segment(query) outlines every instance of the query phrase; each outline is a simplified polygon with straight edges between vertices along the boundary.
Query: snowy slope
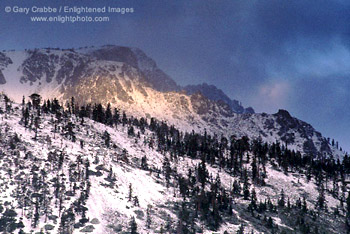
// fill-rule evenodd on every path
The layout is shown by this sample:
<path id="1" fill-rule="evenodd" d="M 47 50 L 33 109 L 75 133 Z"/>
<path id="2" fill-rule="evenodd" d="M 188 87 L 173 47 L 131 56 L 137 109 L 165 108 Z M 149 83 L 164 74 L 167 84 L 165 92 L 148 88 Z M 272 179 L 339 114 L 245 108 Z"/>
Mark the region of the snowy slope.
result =
<path id="1" fill-rule="evenodd" d="M 97 233 L 122 233 L 128 231 L 131 217 L 135 217 L 139 233 L 157 233 L 168 225 L 175 230 L 178 223 L 178 207 L 182 200 L 175 178 L 171 179 L 169 188 L 165 182 L 165 176 L 161 169 L 166 158 L 172 158 L 168 153 L 163 153 L 149 146 L 149 141 L 154 138 L 153 133 L 147 129 L 139 138 L 128 136 L 128 126 L 109 127 L 86 118 L 83 124 L 76 116 L 65 116 L 62 121 L 58 122 L 55 115 L 42 113 L 36 140 L 35 129 L 23 127 L 21 104 L 12 104 L 9 112 L 0 114 L 0 157 L 0 206 L 9 209 L 14 209 L 17 214 L 16 220 L 23 222 L 25 232 L 45 230 L 51 224 L 51 233 L 58 233 L 60 222 L 65 213 L 82 195 L 83 191 L 89 190 L 86 206 L 87 210 L 86 214 L 87 222 L 83 225 L 71 229 L 72 233 L 88 232 Z M 258 200 L 271 199 L 273 203 L 277 203 L 282 189 L 293 205 L 301 195 L 305 197 L 309 209 L 315 209 L 318 192 L 315 179 L 308 180 L 303 173 L 285 173 L 271 164 L 267 164 L 265 186 L 251 185 L 256 190 Z M 270 233 L 264 222 L 250 218 L 247 208 L 249 202 L 238 196 L 232 202 L 233 214 L 228 216 L 217 231 L 221 233 L 235 233 L 243 223 L 247 233 Z M 220 179 L 222 188 L 229 192 L 232 188 L 233 181 L 240 180 L 240 176 L 234 176 L 229 172 L 208 163 L 207 167 L 209 174 Z M 189 169 L 194 169 L 201 161 L 186 156 L 170 162 L 171 167 L 186 178 Z M 333 218 L 332 213 L 321 213 L 320 219 L 329 233 L 340 233 L 344 231 L 342 219 Z M 40 218 L 36 227 L 32 225 L 37 198 L 33 194 L 42 194 L 45 190 L 46 194 L 49 218 L 45 218 L 45 209 L 40 210 Z M 289 218 L 285 217 L 283 212 L 269 214 L 277 228 L 297 233 Z M 329 210 L 333 210 L 339 205 L 339 201 L 327 192 L 326 201 Z M 69 122 L 73 124 L 76 138 L 73 142 L 65 132 L 65 127 Z M 62 200 L 55 198 L 55 181 L 57 177 L 60 184 L 59 197 L 63 196 Z M 45 185 L 35 189 L 34 178 L 37 173 Z M 141 170 L 141 159 L 147 157 L 150 170 Z M 197 220 L 197 225 L 206 233 L 213 233 L 203 222 Z M 105 145 L 104 132 L 110 133 L 110 146 Z M 151 224 L 147 228 L 147 209 L 149 209 Z M 20 208 L 25 199 L 30 200 L 25 209 Z M 77 224 L 82 215 L 78 212 L 73 223 Z M 130 184 L 132 188 L 132 201 L 128 200 Z M 58 162 L 61 152 L 64 156 L 61 167 Z M 90 162 L 88 180 L 86 172 L 86 164 Z M 0 108 L 6 109 L 1 97 Z M 250 171 L 250 163 L 243 165 Z M 136 206 L 134 197 L 139 198 Z M 243 157 L 252 156 L 250 152 Z M 328 183 L 330 191 L 332 185 Z M 22 197 L 25 193 L 29 197 Z"/>

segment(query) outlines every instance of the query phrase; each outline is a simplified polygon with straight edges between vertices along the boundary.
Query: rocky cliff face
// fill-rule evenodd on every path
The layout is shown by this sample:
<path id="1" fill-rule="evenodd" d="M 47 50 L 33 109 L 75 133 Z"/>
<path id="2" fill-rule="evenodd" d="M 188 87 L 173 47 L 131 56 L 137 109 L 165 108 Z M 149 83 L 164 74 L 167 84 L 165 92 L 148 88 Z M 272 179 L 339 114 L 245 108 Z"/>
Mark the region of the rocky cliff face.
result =
<path id="1" fill-rule="evenodd" d="M 150 58 L 142 51 L 140 49 L 109 45 L 100 48 L 89 50 L 86 53 L 90 56 L 99 60 L 106 61 L 112 61 L 125 63 L 133 67 L 138 69 L 143 75 L 148 82 L 155 89 L 159 91 L 174 91 L 179 90 L 179 87 L 174 80 L 173 80 L 166 74 L 162 70 L 158 68 L 154 60 Z"/>
<path id="2" fill-rule="evenodd" d="M 197 86 L 189 86 L 184 89 L 188 92 L 178 91 L 182 89 L 173 80 L 157 67 L 156 63 L 139 49 L 115 46 L 105 46 L 97 48 L 83 48 L 75 50 L 43 49 L 30 50 L 18 52 L 14 51 L 0 53 L 0 90 L 7 93 L 11 98 L 18 102 L 22 101 L 22 96 L 28 96 L 36 91 L 45 99 L 57 97 L 62 102 L 68 101 L 73 95 L 79 104 L 94 103 L 101 103 L 105 105 L 109 102 L 114 107 L 124 110 L 131 115 L 145 117 L 154 117 L 175 125 L 184 131 L 194 130 L 203 132 L 205 128 L 209 132 L 218 134 L 242 136 L 246 135 L 251 138 L 260 138 L 264 141 L 271 142 L 279 141 L 291 148 L 309 154 L 342 157 L 343 153 L 331 147 L 324 137 L 310 125 L 293 117 L 286 111 L 282 110 L 273 115 L 265 114 L 255 114 L 252 108 L 245 108 L 237 101 L 229 99 L 223 92 L 215 87 L 205 84 Z"/>
<path id="3" fill-rule="evenodd" d="M 244 108 L 240 102 L 236 100 L 232 100 L 220 89 L 213 85 L 209 85 L 206 83 L 202 83 L 204 84 L 196 85 L 189 85 L 184 87 L 183 89 L 190 95 L 195 93 L 198 92 L 202 93 L 205 96 L 211 100 L 217 101 L 221 101 L 227 104 L 234 112 L 239 113 L 248 113 L 252 114 L 256 112 L 254 110 L 252 107 Z"/>
<path id="4" fill-rule="evenodd" d="M 6 80 L 2 72 L 2 70 L 3 70 L 10 64 L 12 64 L 12 60 L 3 53 L 0 52 L 0 85 L 5 84 L 6 82 Z"/>

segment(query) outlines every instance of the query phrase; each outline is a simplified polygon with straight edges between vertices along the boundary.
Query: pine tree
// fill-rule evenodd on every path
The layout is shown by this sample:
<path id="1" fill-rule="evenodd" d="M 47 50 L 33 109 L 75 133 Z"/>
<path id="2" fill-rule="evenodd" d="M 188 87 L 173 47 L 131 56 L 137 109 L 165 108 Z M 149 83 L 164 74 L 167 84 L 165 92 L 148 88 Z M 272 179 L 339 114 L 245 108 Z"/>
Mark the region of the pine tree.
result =
<path id="1" fill-rule="evenodd" d="M 278 202 L 278 204 L 280 207 L 284 207 L 285 205 L 285 199 L 284 190 L 282 189 L 280 196 L 280 198 Z"/>
<path id="2" fill-rule="evenodd" d="M 188 191 L 188 183 L 187 178 L 186 180 L 183 176 L 179 176 L 178 178 L 178 182 L 180 193 L 184 199 L 186 198 Z"/>
<path id="3" fill-rule="evenodd" d="M 305 214 L 307 211 L 307 205 L 305 195 L 303 198 L 302 210 Z"/>
<path id="4" fill-rule="evenodd" d="M 105 142 L 105 144 L 108 148 L 110 145 L 110 135 L 106 130 L 103 135 L 103 138 Z"/>
<path id="5" fill-rule="evenodd" d="M 169 159 L 166 157 L 164 157 L 163 167 L 163 171 L 166 181 L 166 186 L 168 187 L 170 182 L 171 170 Z"/>
<path id="6" fill-rule="evenodd" d="M 203 189 L 205 186 L 205 184 L 207 180 L 207 175 L 208 173 L 206 168 L 206 164 L 204 160 L 202 160 L 202 162 L 198 165 L 197 170 L 198 178 L 198 180 L 201 184 Z"/>
<path id="7" fill-rule="evenodd" d="M 236 179 L 233 184 L 233 188 L 232 190 L 233 194 L 240 195 L 241 191 L 241 186 L 240 184 Z"/>
<path id="8" fill-rule="evenodd" d="M 245 225 L 241 224 L 238 231 L 235 233 L 240 234 L 244 234 L 244 226 Z"/>
<path id="9" fill-rule="evenodd" d="M 133 234 L 138 234 L 137 229 L 137 224 L 134 217 L 132 217 L 130 223 L 130 233 Z"/>
<path id="10" fill-rule="evenodd" d="M 113 124 L 113 118 L 112 114 L 111 107 L 110 103 L 108 103 L 105 114 L 105 123 L 108 125 L 112 126 Z"/>
<path id="11" fill-rule="evenodd" d="M 132 185 L 130 182 L 129 187 L 129 192 L 128 197 L 128 201 L 131 201 L 133 196 L 132 197 L 133 188 L 132 190 Z"/>
<path id="12" fill-rule="evenodd" d="M 126 123 L 127 125 L 127 119 L 125 111 L 123 111 L 122 122 L 122 123 L 124 127 Z"/>
<path id="13" fill-rule="evenodd" d="M 348 192 L 348 195 L 346 199 L 346 224 L 348 228 L 349 231 L 350 229 L 350 192 Z"/>
<path id="14" fill-rule="evenodd" d="M 291 205 L 289 197 L 288 196 L 287 207 L 289 209 L 291 209 Z"/>
<path id="15" fill-rule="evenodd" d="M 72 114 L 76 114 L 76 109 L 75 98 L 73 97 L 71 97 L 71 102 L 70 107 L 71 105 L 71 110 Z"/>
<path id="16" fill-rule="evenodd" d="M 90 171 L 89 169 L 90 163 L 88 158 L 85 163 L 85 172 L 86 180 L 89 181 Z"/>
<path id="17" fill-rule="evenodd" d="M 40 217 L 39 210 L 39 203 L 38 199 L 36 199 L 35 206 L 34 217 L 32 226 L 35 228 L 36 228 Z"/>
<path id="18" fill-rule="evenodd" d="M 35 93 L 34 93 L 30 96 L 29 96 L 32 101 L 33 107 L 36 109 L 40 107 L 41 97 L 39 94 Z"/>
<path id="19" fill-rule="evenodd" d="M 269 228 L 273 228 L 273 221 L 271 217 L 269 217 L 267 221 L 267 227 Z"/>
<path id="20" fill-rule="evenodd" d="M 251 165 L 252 167 L 252 179 L 254 182 L 257 177 L 258 172 L 256 158 L 254 155 Z"/>
<path id="21" fill-rule="evenodd" d="M 118 125 L 120 116 L 119 111 L 117 108 L 114 108 L 113 119 L 113 123 L 116 127 Z"/>
<path id="22" fill-rule="evenodd" d="M 132 125 L 128 127 L 128 136 L 130 137 L 134 137 L 135 135 L 135 131 L 133 126 Z"/>
<path id="23" fill-rule="evenodd" d="M 149 230 L 150 229 L 152 221 L 151 218 L 151 206 L 149 205 L 147 206 L 146 215 L 146 226 Z"/>
<path id="24" fill-rule="evenodd" d="M 133 202 L 134 206 L 139 206 L 139 201 L 138 196 L 134 196 L 133 198 Z"/>
<path id="25" fill-rule="evenodd" d="M 111 165 L 109 171 L 107 178 L 111 180 L 112 178 L 113 180 L 113 170 Z"/>
<path id="26" fill-rule="evenodd" d="M 184 202 L 182 202 L 181 209 L 178 214 L 178 222 L 176 230 L 177 230 L 177 233 L 189 233 L 188 227 L 189 217 L 189 212 L 186 206 L 186 203 Z"/>
<path id="27" fill-rule="evenodd" d="M 166 221 L 165 230 L 168 232 L 170 232 L 172 228 L 172 223 L 171 216 L 168 214 Z"/>
<path id="28" fill-rule="evenodd" d="M 275 209 L 274 205 L 271 200 L 269 196 L 268 198 L 267 202 L 267 206 L 270 211 L 274 211 L 274 207 Z"/>
<path id="29" fill-rule="evenodd" d="M 325 201 L 326 203 L 325 198 L 324 189 L 323 184 L 321 184 L 319 190 L 319 195 L 317 199 L 317 204 L 319 208 L 319 209 L 323 209 L 325 206 Z"/>
<path id="30" fill-rule="evenodd" d="M 216 199 L 213 204 L 212 219 L 211 218 L 213 227 L 215 230 L 219 228 L 220 224 L 220 223 L 222 219 L 220 215 L 219 210 Z"/>
<path id="31" fill-rule="evenodd" d="M 141 169 L 146 170 L 148 170 L 147 158 L 146 155 L 142 157 L 141 160 Z"/>
<path id="32" fill-rule="evenodd" d="M 35 134 L 34 139 L 37 139 L 37 135 L 40 122 L 40 118 L 37 116 L 36 118 L 35 116 L 34 122 L 35 130 Z"/>
<path id="33" fill-rule="evenodd" d="M 337 176 L 334 176 L 333 179 L 333 187 L 332 192 L 335 197 L 338 197 L 339 193 L 339 187 L 337 179 Z"/>
<path id="34" fill-rule="evenodd" d="M 255 210 L 257 207 L 257 198 L 255 189 L 253 187 L 251 194 L 251 203 L 250 203 L 252 210 Z"/>
<path id="35" fill-rule="evenodd" d="M 260 201 L 259 203 L 258 210 L 259 213 L 265 212 L 267 209 L 267 203 L 265 199 L 265 202 Z"/>
<path id="36" fill-rule="evenodd" d="M 246 169 L 245 169 L 243 174 L 244 178 L 242 179 L 244 179 L 243 190 L 243 195 L 245 200 L 248 200 L 249 198 L 250 193 L 249 190 L 248 178 Z"/>
<path id="37" fill-rule="evenodd" d="M 29 116 L 29 111 L 28 107 L 26 107 L 23 115 L 24 122 L 24 126 L 27 127 L 29 122 L 29 118 L 30 114 Z"/>

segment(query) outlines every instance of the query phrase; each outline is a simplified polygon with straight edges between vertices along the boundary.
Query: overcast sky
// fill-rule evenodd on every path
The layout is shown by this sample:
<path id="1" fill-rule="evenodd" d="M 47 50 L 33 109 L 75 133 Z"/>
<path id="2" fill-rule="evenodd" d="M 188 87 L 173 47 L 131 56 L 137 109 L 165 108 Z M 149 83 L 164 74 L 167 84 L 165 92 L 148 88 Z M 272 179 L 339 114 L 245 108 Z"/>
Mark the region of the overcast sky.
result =
<path id="1" fill-rule="evenodd" d="M 99 0 L 56 0 L 19 1 L 1 0 L 0 5 L 0 49 L 17 49 L 48 47 L 70 48 L 91 45 L 113 44 L 137 47 L 143 50 L 158 63 L 160 67 L 181 85 L 203 83 L 215 84 L 232 98 L 242 101 L 244 106 L 251 106 L 258 112 L 276 113 L 279 108 L 287 109 L 292 115 L 310 123 L 324 135 L 339 140 L 341 146 L 350 151 L 350 54 L 350 1 L 330 0 L 257 1 L 249 0 L 236 1 L 208 0 L 191 1 L 187 0 L 147 0 L 131 1 L 111 0 L 107 1 Z M 134 8 L 134 14 L 105 14 L 110 17 L 110 22 L 98 23 L 30 23 L 30 16 L 34 14 L 24 15 L 4 12 L 5 6 L 30 6 L 91 6 L 130 7 Z"/>

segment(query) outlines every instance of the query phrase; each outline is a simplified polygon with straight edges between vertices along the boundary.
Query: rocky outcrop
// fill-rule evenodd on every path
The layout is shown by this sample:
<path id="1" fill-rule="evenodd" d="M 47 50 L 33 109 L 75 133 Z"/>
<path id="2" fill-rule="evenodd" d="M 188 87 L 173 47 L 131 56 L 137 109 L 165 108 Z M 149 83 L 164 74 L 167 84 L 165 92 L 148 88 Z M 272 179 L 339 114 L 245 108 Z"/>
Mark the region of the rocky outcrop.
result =
<path id="1" fill-rule="evenodd" d="M 213 85 L 209 85 L 206 83 L 202 83 L 204 84 L 196 85 L 189 85 L 182 88 L 189 94 L 193 94 L 199 92 L 201 93 L 209 99 L 215 101 L 221 101 L 227 104 L 231 109 L 233 111 L 237 113 L 248 113 L 252 114 L 256 112 L 254 110 L 252 107 L 244 108 L 240 102 L 236 100 L 232 100 L 220 89 Z"/>

